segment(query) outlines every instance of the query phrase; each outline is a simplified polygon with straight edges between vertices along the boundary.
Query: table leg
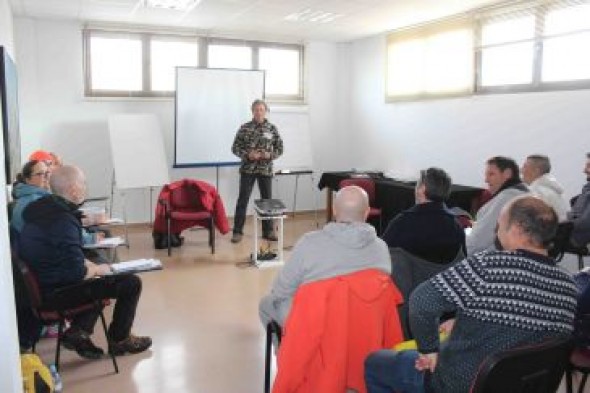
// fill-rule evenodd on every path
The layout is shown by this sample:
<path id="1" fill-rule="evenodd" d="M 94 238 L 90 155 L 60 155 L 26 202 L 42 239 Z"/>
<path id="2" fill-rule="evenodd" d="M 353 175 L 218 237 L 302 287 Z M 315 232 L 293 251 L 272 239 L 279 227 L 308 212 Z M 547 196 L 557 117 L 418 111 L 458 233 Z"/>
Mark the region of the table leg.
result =
<path id="1" fill-rule="evenodd" d="M 333 191 L 330 187 L 326 187 L 326 193 L 327 191 L 326 198 L 327 196 L 326 203 L 326 208 L 327 222 L 331 222 L 333 218 L 333 208 L 332 210 L 333 204 Z"/>

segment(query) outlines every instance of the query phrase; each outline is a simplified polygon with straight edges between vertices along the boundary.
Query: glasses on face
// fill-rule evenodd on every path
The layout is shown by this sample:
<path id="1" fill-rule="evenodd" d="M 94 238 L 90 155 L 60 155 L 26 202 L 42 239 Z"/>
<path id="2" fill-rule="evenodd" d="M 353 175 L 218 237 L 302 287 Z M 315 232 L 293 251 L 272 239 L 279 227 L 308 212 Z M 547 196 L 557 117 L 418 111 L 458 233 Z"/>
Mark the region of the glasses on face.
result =
<path id="1" fill-rule="evenodd" d="M 42 172 L 37 172 L 32 174 L 31 176 L 48 177 L 50 173 L 49 171 L 44 171 Z"/>

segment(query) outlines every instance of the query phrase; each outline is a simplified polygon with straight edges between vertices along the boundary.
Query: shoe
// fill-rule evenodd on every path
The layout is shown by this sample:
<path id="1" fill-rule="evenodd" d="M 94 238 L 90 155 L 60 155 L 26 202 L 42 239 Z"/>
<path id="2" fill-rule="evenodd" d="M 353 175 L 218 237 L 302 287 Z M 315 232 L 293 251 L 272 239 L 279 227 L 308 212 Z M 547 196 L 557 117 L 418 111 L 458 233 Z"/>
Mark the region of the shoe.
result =
<path id="1" fill-rule="evenodd" d="M 243 235 L 240 233 L 233 233 L 231 240 L 232 243 L 238 243 L 242 241 Z"/>
<path id="2" fill-rule="evenodd" d="M 104 355 L 104 351 L 100 348 L 94 345 L 88 334 L 80 329 L 76 328 L 69 328 L 63 335 L 61 342 L 66 349 L 75 350 L 81 357 L 89 359 L 101 359 Z"/>
<path id="3" fill-rule="evenodd" d="M 126 353 L 134 354 L 142 352 L 146 350 L 151 347 L 152 343 L 152 339 L 149 337 L 136 336 L 131 333 L 127 338 L 121 341 L 112 343 L 111 345 L 111 349 L 114 355 L 118 356 L 123 355 Z"/>
<path id="4" fill-rule="evenodd" d="M 42 337 L 47 338 L 57 338 L 59 334 L 59 324 L 56 323 L 45 327 L 44 331 L 42 333 Z"/>
<path id="5" fill-rule="evenodd" d="M 269 241 L 278 241 L 278 238 L 275 232 L 273 232 L 275 231 L 263 234 L 263 239 L 265 239 Z"/>

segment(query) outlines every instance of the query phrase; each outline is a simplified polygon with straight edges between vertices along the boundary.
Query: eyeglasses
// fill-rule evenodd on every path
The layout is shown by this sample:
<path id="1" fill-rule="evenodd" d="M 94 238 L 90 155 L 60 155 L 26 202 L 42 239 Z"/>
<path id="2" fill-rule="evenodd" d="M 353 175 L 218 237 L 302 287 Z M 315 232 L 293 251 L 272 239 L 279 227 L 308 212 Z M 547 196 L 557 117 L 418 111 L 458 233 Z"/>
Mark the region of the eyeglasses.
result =
<path id="1" fill-rule="evenodd" d="M 43 171 L 45 172 L 40 172 L 34 173 L 30 176 L 39 176 L 48 177 L 50 173 L 49 171 Z"/>

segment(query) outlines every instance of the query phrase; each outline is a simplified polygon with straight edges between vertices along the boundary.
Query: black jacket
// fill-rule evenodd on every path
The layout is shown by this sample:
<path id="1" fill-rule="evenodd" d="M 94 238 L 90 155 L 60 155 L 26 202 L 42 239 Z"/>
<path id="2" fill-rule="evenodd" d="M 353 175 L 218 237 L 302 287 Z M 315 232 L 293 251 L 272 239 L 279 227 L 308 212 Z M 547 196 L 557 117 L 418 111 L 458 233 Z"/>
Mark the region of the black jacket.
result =
<path id="1" fill-rule="evenodd" d="M 390 248 L 399 247 L 412 254 L 428 261 L 438 263 L 448 263 L 454 260 L 460 250 L 465 248 L 465 234 L 455 217 L 442 202 L 427 202 L 429 203 L 418 204 L 398 214 L 389 224 L 382 237 Z"/>
<path id="2" fill-rule="evenodd" d="M 77 207 L 76 205 L 58 196 L 48 195 L 28 205 L 23 214 L 25 224 L 19 238 L 19 254 L 22 259 L 27 262 L 33 271 L 37 274 L 42 292 L 46 293 L 59 287 L 76 283 L 83 280 L 87 271 L 82 246 L 81 224 Z"/>

